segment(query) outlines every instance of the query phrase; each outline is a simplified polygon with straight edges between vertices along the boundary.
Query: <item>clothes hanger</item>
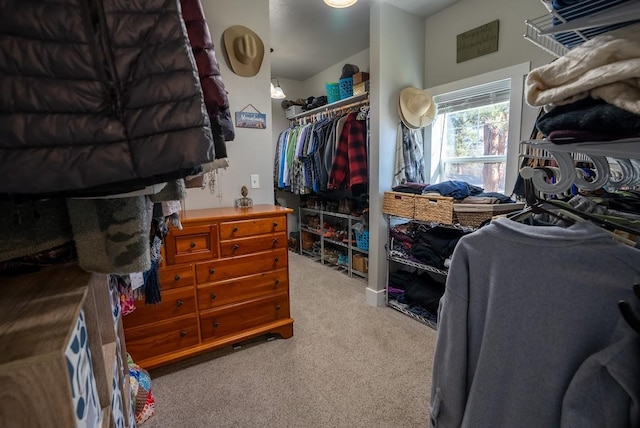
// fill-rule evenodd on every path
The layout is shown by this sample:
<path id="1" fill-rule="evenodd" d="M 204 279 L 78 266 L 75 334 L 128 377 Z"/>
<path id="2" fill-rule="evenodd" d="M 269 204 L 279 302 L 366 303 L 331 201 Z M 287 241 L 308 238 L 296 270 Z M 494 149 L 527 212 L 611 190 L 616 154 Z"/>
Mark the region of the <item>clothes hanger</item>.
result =
<path id="1" fill-rule="evenodd" d="M 634 313 L 632 308 L 629 302 L 621 299 L 618 303 L 619 309 L 623 317 L 627 322 L 633 330 L 640 334 L 640 318 Z M 634 284 L 633 289 L 636 296 L 640 299 L 640 284 Z"/>
<path id="2" fill-rule="evenodd" d="M 602 228 L 609 231 L 620 230 L 636 236 L 640 236 L 640 230 L 635 229 L 626 225 L 623 225 L 611 220 L 597 217 L 585 212 L 576 209 L 554 200 L 546 200 L 544 202 L 570 213 L 585 220 L 588 220 Z"/>
<path id="3" fill-rule="evenodd" d="M 563 222 L 567 222 L 573 224 L 577 221 L 582 221 L 582 219 L 571 215 L 564 216 L 559 214 L 554 210 L 547 209 L 544 205 L 545 200 L 538 197 L 532 179 L 524 179 L 524 193 L 526 205 L 522 210 L 513 213 L 509 213 L 506 217 L 514 221 L 523 222 L 535 214 L 547 214 Z"/>
<path id="4" fill-rule="evenodd" d="M 636 242 L 632 240 L 614 233 L 615 230 L 623 231 L 635 236 L 640 236 L 640 231 L 627 226 L 618 224 L 609 220 L 599 218 L 592 215 L 575 209 L 568 205 L 552 199 L 541 199 L 536 195 L 533 180 L 525 179 L 525 196 L 527 207 L 521 211 L 515 214 L 506 216 L 512 220 L 522 222 L 534 214 L 548 214 L 559 220 L 573 224 L 584 221 L 589 221 L 598 226 L 610 234 L 613 239 L 630 246 L 636 246 Z"/>

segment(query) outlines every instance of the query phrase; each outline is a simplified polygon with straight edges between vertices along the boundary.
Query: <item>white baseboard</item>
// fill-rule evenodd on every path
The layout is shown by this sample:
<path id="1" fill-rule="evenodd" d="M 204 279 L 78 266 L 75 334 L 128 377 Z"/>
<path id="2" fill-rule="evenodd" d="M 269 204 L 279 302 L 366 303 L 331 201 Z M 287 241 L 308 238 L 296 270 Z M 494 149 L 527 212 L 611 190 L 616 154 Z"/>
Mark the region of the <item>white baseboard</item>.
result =
<path id="1" fill-rule="evenodd" d="M 368 287 L 366 289 L 366 303 L 372 306 L 378 307 L 382 307 L 386 306 L 386 289 L 378 290 L 374 290 Z"/>

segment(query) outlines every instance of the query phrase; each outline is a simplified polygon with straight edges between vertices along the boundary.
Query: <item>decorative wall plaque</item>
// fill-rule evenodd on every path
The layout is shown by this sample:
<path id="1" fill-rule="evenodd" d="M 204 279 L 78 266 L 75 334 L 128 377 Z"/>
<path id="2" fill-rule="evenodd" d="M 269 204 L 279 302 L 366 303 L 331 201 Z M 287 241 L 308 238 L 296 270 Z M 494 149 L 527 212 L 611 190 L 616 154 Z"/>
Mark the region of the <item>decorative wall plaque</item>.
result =
<path id="1" fill-rule="evenodd" d="M 472 59 L 498 50 L 499 24 L 499 19 L 457 35 L 457 63 Z"/>

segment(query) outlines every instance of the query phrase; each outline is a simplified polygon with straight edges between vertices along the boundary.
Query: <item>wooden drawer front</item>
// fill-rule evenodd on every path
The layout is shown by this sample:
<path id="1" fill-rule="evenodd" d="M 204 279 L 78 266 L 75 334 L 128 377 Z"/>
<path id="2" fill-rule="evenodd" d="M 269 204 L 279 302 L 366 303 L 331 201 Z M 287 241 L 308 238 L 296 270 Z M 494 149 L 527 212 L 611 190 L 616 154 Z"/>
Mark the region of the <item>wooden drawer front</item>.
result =
<path id="1" fill-rule="evenodd" d="M 248 276 L 233 280 L 198 286 L 197 290 L 198 300 L 198 309 L 203 310 L 223 306 L 231 303 L 245 301 L 257 297 L 276 293 L 288 290 L 288 277 L 286 269 L 281 269 L 277 271 L 253 275 Z"/>
<path id="2" fill-rule="evenodd" d="M 196 276 L 198 284 L 210 282 L 227 280 L 287 267 L 287 249 L 279 249 L 273 251 L 263 252 L 255 254 L 199 263 L 196 264 Z"/>
<path id="3" fill-rule="evenodd" d="M 209 311 L 205 313 L 201 313 L 201 334 L 203 340 L 217 338 L 242 331 L 284 318 L 289 318 L 289 301 L 288 294 L 280 294 L 280 295 L 255 299 L 246 303 L 234 305 L 229 305 L 223 308 Z"/>
<path id="4" fill-rule="evenodd" d="M 162 292 L 162 301 L 157 304 L 145 304 L 141 301 L 136 304 L 136 310 L 130 314 L 123 317 L 123 323 L 125 328 L 130 328 L 166 320 L 170 318 L 193 314 L 196 312 L 195 287 L 186 287 Z"/>
<path id="5" fill-rule="evenodd" d="M 195 284 L 195 276 L 193 264 L 188 264 L 186 265 L 170 266 L 159 269 L 159 279 L 162 291 L 193 285 Z"/>
<path id="6" fill-rule="evenodd" d="M 182 230 L 172 229 L 165 239 L 165 246 L 167 262 L 168 265 L 193 261 L 210 259 L 218 257 L 218 240 L 217 225 L 186 227 Z"/>
<path id="7" fill-rule="evenodd" d="M 226 222 L 220 223 L 220 239 L 225 240 L 262 234 L 281 232 L 286 232 L 287 228 L 287 220 L 285 216 L 278 216 L 276 217 L 264 218 L 258 219 Z"/>
<path id="8" fill-rule="evenodd" d="M 286 233 L 278 233 L 280 234 L 259 235 L 261 236 L 242 238 L 233 240 L 223 241 L 220 242 L 220 251 L 221 257 L 229 257 L 249 254 L 261 251 L 287 247 Z"/>
<path id="9" fill-rule="evenodd" d="M 193 316 L 180 319 L 161 322 L 153 325 L 141 327 L 125 330 L 125 339 L 127 351 L 135 361 L 157 356 L 191 346 L 199 344 L 197 318 L 194 314 Z"/>

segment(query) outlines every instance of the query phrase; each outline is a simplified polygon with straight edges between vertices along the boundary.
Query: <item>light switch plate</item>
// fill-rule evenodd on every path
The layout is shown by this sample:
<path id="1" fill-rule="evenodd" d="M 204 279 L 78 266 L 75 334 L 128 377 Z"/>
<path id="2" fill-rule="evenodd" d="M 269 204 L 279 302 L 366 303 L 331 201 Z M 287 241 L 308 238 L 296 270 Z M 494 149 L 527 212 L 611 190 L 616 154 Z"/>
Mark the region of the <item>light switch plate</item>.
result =
<path id="1" fill-rule="evenodd" d="M 253 174 L 250 176 L 251 182 L 251 188 L 255 189 L 260 188 L 259 177 L 259 175 L 257 174 Z"/>

